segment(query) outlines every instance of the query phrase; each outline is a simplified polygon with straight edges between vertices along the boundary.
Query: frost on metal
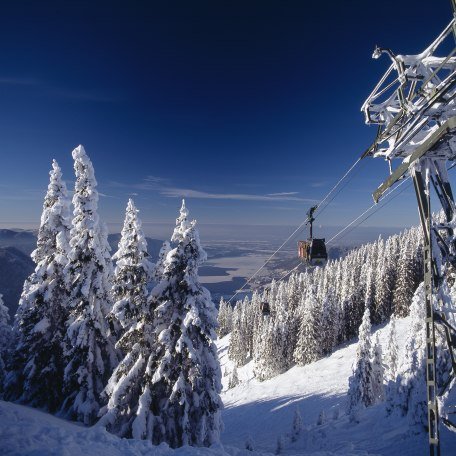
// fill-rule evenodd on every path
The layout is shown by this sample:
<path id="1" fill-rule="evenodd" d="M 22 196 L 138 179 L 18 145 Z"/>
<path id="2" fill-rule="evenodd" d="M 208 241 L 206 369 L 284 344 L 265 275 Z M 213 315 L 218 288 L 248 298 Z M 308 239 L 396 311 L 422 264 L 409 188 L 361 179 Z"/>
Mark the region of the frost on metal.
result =
<path id="1" fill-rule="evenodd" d="M 456 19 L 453 19 L 438 37 L 422 52 L 416 55 L 396 55 L 389 49 L 376 47 L 372 58 L 377 59 L 383 54 L 387 55 L 392 63 L 361 108 L 364 113 L 366 124 L 375 124 L 379 126 L 377 138 L 366 154 L 387 159 L 402 158 L 405 162 L 417 147 L 426 142 L 444 121 L 456 116 L 456 106 L 454 98 L 456 94 L 456 61 L 453 31 Z M 456 139 L 451 137 L 444 141 L 439 141 L 432 150 L 437 156 L 449 158 L 456 156 Z M 454 49 L 448 53 L 444 52 L 447 48 Z"/>

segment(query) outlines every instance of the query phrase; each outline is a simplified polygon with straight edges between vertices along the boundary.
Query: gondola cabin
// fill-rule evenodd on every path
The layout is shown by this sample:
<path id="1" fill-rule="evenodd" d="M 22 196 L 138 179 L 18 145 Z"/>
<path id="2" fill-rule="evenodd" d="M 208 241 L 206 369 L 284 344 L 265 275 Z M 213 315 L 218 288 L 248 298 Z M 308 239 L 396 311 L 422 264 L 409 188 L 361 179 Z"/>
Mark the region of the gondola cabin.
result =
<path id="1" fill-rule="evenodd" d="M 326 250 L 325 239 L 316 239 L 314 238 L 303 241 L 298 241 L 298 255 L 301 260 L 312 265 L 324 265 L 327 261 L 328 256 Z"/>
<path id="2" fill-rule="evenodd" d="M 265 302 L 261 302 L 261 311 L 263 316 L 269 316 L 270 314 L 270 308 L 269 303 L 264 301 Z"/>

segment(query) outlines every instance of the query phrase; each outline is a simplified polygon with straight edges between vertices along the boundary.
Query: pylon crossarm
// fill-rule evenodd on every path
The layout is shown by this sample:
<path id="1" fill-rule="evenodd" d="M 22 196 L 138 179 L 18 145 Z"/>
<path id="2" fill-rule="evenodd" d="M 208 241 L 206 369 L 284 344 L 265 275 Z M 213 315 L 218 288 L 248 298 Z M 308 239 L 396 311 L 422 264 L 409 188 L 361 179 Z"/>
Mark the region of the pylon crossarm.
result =
<path id="1" fill-rule="evenodd" d="M 453 136 L 456 132 L 456 115 L 446 121 L 432 132 L 426 140 L 416 147 L 413 153 L 405 159 L 402 164 L 397 167 L 393 172 L 379 187 L 373 194 L 373 198 L 375 202 L 378 202 L 387 190 L 405 176 L 409 172 L 412 165 L 419 165 L 418 161 L 425 156 L 434 156 L 439 159 L 446 159 L 446 153 L 440 153 L 439 147 L 444 142 L 448 141 L 450 136 Z M 452 159 L 455 158 L 451 153 L 448 158 Z"/>
<path id="2" fill-rule="evenodd" d="M 390 161 L 398 158 L 407 159 L 424 142 L 432 135 L 442 122 L 456 115 L 456 41 L 454 32 L 456 28 L 456 16 L 449 23 L 432 43 L 420 53 L 415 55 L 396 55 L 389 49 L 376 47 L 372 58 L 378 58 L 384 54 L 388 56 L 391 62 L 387 70 L 364 103 L 361 109 L 364 113 L 366 124 L 378 124 L 379 129 L 374 142 L 362 156 L 382 157 Z M 442 155 L 456 154 L 456 146 L 446 141 Z"/>

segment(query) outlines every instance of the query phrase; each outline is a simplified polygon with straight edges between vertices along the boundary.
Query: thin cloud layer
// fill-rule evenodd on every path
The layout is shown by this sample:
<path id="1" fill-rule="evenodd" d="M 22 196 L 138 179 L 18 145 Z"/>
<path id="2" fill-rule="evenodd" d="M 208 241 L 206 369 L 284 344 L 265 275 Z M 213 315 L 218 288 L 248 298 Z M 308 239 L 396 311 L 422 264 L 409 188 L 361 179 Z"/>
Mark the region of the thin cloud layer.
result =
<path id="1" fill-rule="evenodd" d="M 173 186 L 168 179 L 155 176 L 147 176 L 141 183 L 137 184 L 129 185 L 116 182 L 111 182 L 112 186 L 123 187 L 121 186 L 130 187 L 138 190 L 151 191 L 156 191 L 162 196 L 170 198 L 188 198 L 203 199 L 222 200 L 245 201 L 284 201 L 307 202 L 314 202 L 314 199 L 303 198 L 298 196 L 298 192 L 282 192 L 266 194 L 228 193 L 209 192 L 191 188 L 185 188 Z"/>

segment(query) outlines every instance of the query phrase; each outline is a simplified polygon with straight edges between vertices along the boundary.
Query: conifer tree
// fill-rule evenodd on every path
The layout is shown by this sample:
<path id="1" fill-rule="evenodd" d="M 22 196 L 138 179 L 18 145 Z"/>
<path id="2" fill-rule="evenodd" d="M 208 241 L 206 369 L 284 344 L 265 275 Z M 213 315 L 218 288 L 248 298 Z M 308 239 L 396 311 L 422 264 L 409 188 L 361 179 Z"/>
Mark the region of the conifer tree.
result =
<path id="1" fill-rule="evenodd" d="M 246 357 L 246 361 L 252 358 L 253 338 L 254 329 L 253 327 L 254 317 L 253 308 L 248 297 L 249 296 L 245 296 L 241 306 L 241 332 L 243 339 L 243 345 L 245 345 Z"/>
<path id="2" fill-rule="evenodd" d="M 237 369 L 235 365 L 230 376 L 229 381 L 228 388 L 230 389 L 236 387 L 239 383 L 239 379 Z"/>
<path id="3" fill-rule="evenodd" d="M 398 346 L 396 328 L 396 320 L 394 316 L 392 316 L 389 325 L 386 358 L 385 362 L 386 366 L 385 379 L 386 377 L 387 382 L 396 380 L 398 365 Z"/>
<path id="4" fill-rule="evenodd" d="M 353 373 L 349 379 L 348 402 L 348 412 L 351 421 L 358 421 L 358 410 L 363 407 L 367 407 L 373 404 L 375 400 L 373 388 L 373 372 L 371 360 L 371 333 L 370 310 L 366 307 L 361 325 L 359 329 L 359 339 L 357 348 L 355 361 L 353 367 Z"/>
<path id="5" fill-rule="evenodd" d="M 245 325 L 250 328 L 247 334 L 248 340 L 248 348 L 249 358 L 252 359 L 254 358 L 256 346 L 255 345 L 257 340 L 257 333 L 262 321 L 263 317 L 261 307 L 262 307 L 260 295 L 257 291 L 254 291 L 250 302 L 247 307 L 246 312 Z M 231 316 L 231 313 L 228 315 Z"/>
<path id="6" fill-rule="evenodd" d="M 138 316 L 138 309 L 143 310 L 148 297 L 147 287 L 153 270 L 153 265 L 148 261 L 147 243 L 138 214 L 137 210 L 132 199 L 129 199 L 126 210 L 125 219 L 117 251 L 111 258 L 117 262 L 114 273 L 112 293 L 114 305 L 110 314 L 110 319 L 115 322 L 117 329 L 116 339 L 119 340 L 132 324 L 136 323 Z"/>
<path id="7" fill-rule="evenodd" d="M 231 321 L 230 320 L 231 315 L 228 308 L 232 306 L 226 302 L 222 297 L 219 304 L 218 319 L 218 324 L 217 333 L 219 338 L 222 338 L 230 332 Z"/>
<path id="8" fill-rule="evenodd" d="M 275 338 L 274 337 L 274 320 L 269 316 L 265 316 L 262 321 L 258 331 L 255 346 L 254 367 L 253 374 L 258 380 L 263 381 L 273 377 L 275 374 L 275 370 L 273 369 L 274 359 Z"/>
<path id="9" fill-rule="evenodd" d="M 242 301 L 238 301 L 234 307 L 232 320 L 233 324 L 228 353 L 229 358 L 234 362 L 237 367 L 240 367 L 246 364 L 248 357 L 248 344 L 247 335 L 245 332 L 245 326 L 243 316 L 243 305 Z"/>
<path id="10" fill-rule="evenodd" d="M 333 293 L 331 289 L 326 296 L 325 294 L 322 306 L 321 331 L 321 350 L 323 355 L 331 353 L 336 344 L 339 331 L 339 316 L 337 307 L 333 297 Z"/>
<path id="11" fill-rule="evenodd" d="M 308 291 L 307 295 L 303 297 L 300 308 L 301 310 L 301 319 L 297 345 L 294 354 L 294 359 L 297 364 L 304 365 L 320 359 L 323 354 L 321 340 L 322 335 L 321 328 L 321 312 L 319 304 L 316 299 L 313 287 L 311 287 Z"/>
<path id="12" fill-rule="evenodd" d="M 156 305 L 154 314 L 156 342 L 152 353 L 153 361 L 150 368 L 153 373 L 150 397 L 143 405 L 157 417 L 154 427 L 153 442 L 158 443 L 164 441 L 172 447 L 179 447 L 183 445 L 208 446 L 218 441 L 220 432 L 220 415 L 222 404 L 219 396 L 221 389 L 221 373 L 215 344 L 216 310 L 208 290 L 201 286 L 198 276 L 198 268 L 206 258 L 206 254 L 201 247 L 195 221 L 188 221 L 188 211 L 183 202 L 173 235 L 171 240 L 174 246 L 167 256 L 162 280 L 157 285 L 152 292 L 151 299 Z"/>
<path id="13" fill-rule="evenodd" d="M 62 179 L 61 169 L 54 159 L 50 173 L 50 181 L 43 205 L 40 227 L 38 232 L 37 245 L 31 256 L 36 265 L 35 270 L 25 281 L 14 325 L 15 350 L 11 358 L 5 385 L 5 397 L 9 400 L 17 401 L 53 412 L 60 406 L 64 366 L 63 359 L 63 350 L 61 344 L 64 332 L 64 325 L 68 315 L 66 286 L 64 280 L 64 269 L 68 260 L 69 212 L 69 205 L 66 186 Z"/>
<path id="14" fill-rule="evenodd" d="M 383 322 L 392 314 L 392 298 L 396 277 L 396 273 L 395 269 L 397 261 L 393 256 L 391 249 L 392 241 L 390 237 L 383 246 L 382 243 L 382 256 L 377 265 L 376 279 L 375 312 L 377 316 L 377 322 Z"/>
<path id="15" fill-rule="evenodd" d="M 83 147 L 79 146 L 72 151 L 76 180 L 73 201 L 74 208 L 70 239 L 69 261 L 65 270 L 70 295 L 69 300 L 70 313 L 66 326 L 67 330 L 64 339 L 65 372 L 64 377 L 64 400 L 61 411 L 64 416 L 90 424 L 94 422 L 97 416 L 101 401 L 100 395 L 118 361 L 113 339 L 109 335 L 107 316 L 112 309 L 112 302 L 110 296 L 110 273 L 112 269 L 110 262 L 109 249 L 105 227 L 100 222 L 97 212 L 98 198 L 97 185 L 92 164 Z"/>
<path id="16" fill-rule="evenodd" d="M 150 357 L 155 342 L 154 331 L 153 308 L 148 297 L 147 286 L 153 266 L 148 259 L 147 244 L 137 210 L 132 200 L 129 200 L 118 250 L 113 257 L 117 261 L 114 277 L 113 295 L 116 302 L 111 313 L 122 329 L 122 335 L 116 346 L 124 355 L 111 377 L 102 395 L 108 399 L 107 405 L 99 412 L 102 416 L 101 423 L 111 432 L 121 437 L 142 439 L 151 438 L 146 431 L 154 422 L 146 405 L 150 399 L 150 391 L 152 383 L 152 373 L 149 367 L 152 361 Z"/>
<path id="17" fill-rule="evenodd" d="M 415 425 L 427 425 L 426 384 L 426 370 L 425 366 L 426 360 L 425 308 L 424 301 L 424 286 L 422 283 L 413 296 L 410 312 L 411 319 L 406 342 L 404 359 L 398 369 L 398 373 L 396 383 L 390 390 L 388 397 L 388 409 L 391 411 L 399 411 L 401 415 L 408 417 L 410 424 Z"/>
<path id="18" fill-rule="evenodd" d="M 374 344 L 372 348 L 372 369 L 373 373 L 372 378 L 373 379 L 372 386 L 374 398 L 376 403 L 383 402 L 384 398 L 384 387 L 383 383 L 384 377 L 384 370 L 382 352 L 382 348 L 379 339 L 378 333 L 377 333 L 374 340 Z"/>
<path id="19" fill-rule="evenodd" d="M 395 315 L 400 318 L 408 315 L 416 285 L 415 278 L 416 280 L 416 264 L 411 249 L 411 243 L 408 235 L 406 237 L 399 260 L 396 285 L 393 296 L 393 306 Z"/>

